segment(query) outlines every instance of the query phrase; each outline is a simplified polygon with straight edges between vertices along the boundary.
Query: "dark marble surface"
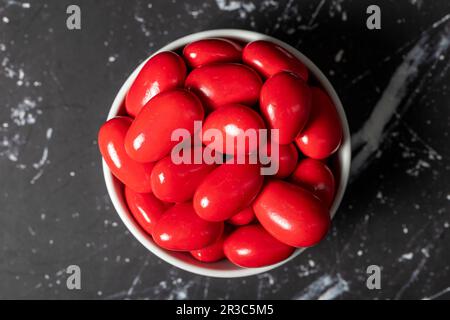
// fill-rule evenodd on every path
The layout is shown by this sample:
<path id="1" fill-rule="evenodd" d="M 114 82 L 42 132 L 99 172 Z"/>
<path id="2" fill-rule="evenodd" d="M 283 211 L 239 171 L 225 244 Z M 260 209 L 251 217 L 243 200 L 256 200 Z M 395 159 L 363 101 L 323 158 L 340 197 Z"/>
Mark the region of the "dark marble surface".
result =
<path id="1" fill-rule="evenodd" d="M 347 299 L 450 298 L 450 205 L 449 82 L 450 4 L 447 0 L 375 1 L 338 0 L 328 1 L 227 0 L 205 1 L 158 0 L 148 1 L 70 1 L 0 0 L 0 298 L 115 298 L 182 299 L 274 298 L 278 299 L 311 298 Z M 215 28 L 240 28 L 264 32 L 292 44 L 311 58 L 328 75 L 341 97 L 349 119 L 354 141 L 352 180 L 327 240 L 279 269 L 262 275 L 240 279 L 213 279 L 193 275 L 170 266 L 150 253 L 129 234 L 112 207 L 104 184 L 96 141 L 97 130 L 104 120 L 115 93 L 136 64 L 162 45 L 188 33 Z M 76 2 L 82 9 L 82 31 L 68 31 L 65 24 L 67 5 Z M 382 30 L 370 31 L 365 28 L 366 7 L 373 3 L 380 5 L 382 12 Z M 367 290 L 366 285 L 366 267 L 372 263 L 382 267 L 382 290 Z M 82 290 L 67 290 L 65 268 L 72 264 L 80 265 L 82 272 Z"/>

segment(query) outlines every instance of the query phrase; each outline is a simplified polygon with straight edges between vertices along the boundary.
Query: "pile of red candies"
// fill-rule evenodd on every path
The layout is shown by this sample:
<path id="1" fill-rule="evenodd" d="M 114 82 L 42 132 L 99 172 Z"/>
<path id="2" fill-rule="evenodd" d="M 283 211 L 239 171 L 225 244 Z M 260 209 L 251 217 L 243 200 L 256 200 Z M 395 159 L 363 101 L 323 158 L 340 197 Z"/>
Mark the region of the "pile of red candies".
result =
<path id="1" fill-rule="evenodd" d="M 131 86 L 125 100 L 125 115 L 110 119 L 101 127 L 98 140 L 101 153 L 114 176 L 124 184 L 124 193 L 130 211 L 143 230 L 152 236 L 156 244 L 168 250 L 183 251 L 204 262 L 214 262 L 226 258 L 240 267 L 260 267 L 276 263 L 289 257 L 296 248 L 315 245 L 325 237 L 330 225 L 329 209 L 334 199 L 335 180 L 326 160 L 339 148 L 342 138 L 342 129 L 339 116 L 331 99 L 300 61 L 285 49 L 269 41 L 256 41 L 245 44 L 224 38 L 213 38 L 196 41 L 187 45 L 179 53 L 168 51 L 158 53 L 146 62 Z M 274 176 L 261 175 L 261 163 L 251 164 L 223 163 L 225 164 L 189 163 L 175 164 L 171 157 L 172 148 L 178 143 L 170 138 L 173 131 L 182 128 L 194 136 L 194 121 L 203 121 L 202 132 L 210 128 L 216 129 L 226 137 L 236 135 L 236 129 L 279 129 L 279 156 L 277 160 L 280 168 Z M 206 149 L 210 141 L 203 135 L 200 145 L 191 144 L 192 149 Z M 245 155 L 255 150 L 245 149 Z"/>

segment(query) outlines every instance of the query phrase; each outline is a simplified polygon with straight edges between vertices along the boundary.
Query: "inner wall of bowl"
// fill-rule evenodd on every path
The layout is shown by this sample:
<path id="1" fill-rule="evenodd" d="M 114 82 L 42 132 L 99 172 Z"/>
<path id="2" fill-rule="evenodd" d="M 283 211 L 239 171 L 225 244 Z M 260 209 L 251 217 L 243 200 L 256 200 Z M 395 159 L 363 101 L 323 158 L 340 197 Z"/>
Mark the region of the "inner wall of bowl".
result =
<path id="1" fill-rule="evenodd" d="M 141 229 L 129 212 L 124 196 L 122 185 L 110 172 L 105 162 L 103 162 L 103 168 L 106 184 L 115 209 L 128 229 L 146 248 L 159 257 L 169 263 L 180 268 L 197 274 L 215 277 L 224 277 L 229 278 L 253 275 L 268 271 L 285 263 L 301 253 L 305 249 L 298 249 L 287 259 L 279 263 L 261 268 L 240 268 L 225 260 L 214 263 L 202 263 L 192 258 L 189 254 L 183 253 L 166 251 L 155 244 L 151 236 Z M 272 37 L 254 32 L 241 30 L 224 29 L 222 30 L 213 30 L 201 32 L 184 37 L 174 41 L 153 54 L 169 50 L 176 51 L 192 41 L 213 37 L 224 37 L 245 42 L 250 42 L 256 40 L 269 40 L 287 49 L 304 63 L 328 93 L 334 102 L 341 118 L 344 133 L 342 145 L 334 157 L 333 169 L 337 177 L 337 190 L 334 202 L 329 213 L 334 216 L 340 203 L 347 184 L 350 166 L 350 136 L 346 117 L 340 101 L 336 93 L 326 77 L 322 73 L 309 59 L 292 47 Z M 113 103 L 108 116 L 108 120 L 123 113 L 126 93 L 142 67 L 150 57 L 137 67 L 122 86 Z"/>

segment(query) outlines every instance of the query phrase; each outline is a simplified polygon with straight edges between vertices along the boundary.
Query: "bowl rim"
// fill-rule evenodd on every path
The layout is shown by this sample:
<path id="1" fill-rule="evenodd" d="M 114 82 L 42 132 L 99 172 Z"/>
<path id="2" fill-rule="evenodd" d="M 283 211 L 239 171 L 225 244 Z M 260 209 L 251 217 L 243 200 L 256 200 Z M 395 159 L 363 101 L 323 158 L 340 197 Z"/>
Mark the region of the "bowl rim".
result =
<path id="1" fill-rule="evenodd" d="M 207 38 L 221 37 L 240 40 L 246 42 L 258 40 L 268 40 L 286 49 L 292 54 L 302 61 L 318 80 L 334 102 L 340 118 L 343 131 L 342 143 L 336 154 L 339 160 L 340 166 L 339 184 L 337 185 L 335 198 L 330 209 L 331 218 L 333 218 L 342 200 L 349 178 L 351 159 L 351 137 L 345 112 L 341 102 L 334 88 L 328 79 L 314 63 L 297 49 L 282 41 L 264 34 L 252 31 L 237 29 L 214 29 L 190 34 L 174 40 L 153 53 L 135 68 L 122 85 L 115 98 L 108 113 L 107 120 L 117 116 L 132 83 L 143 66 L 150 58 L 161 51 L 176 50 L 191 42 Z M 269 271 L 278 267 L 293 259 L 307 248 L 299 248 L 286 259 L 275 264 L 258 268 L 244 268 L 238 267 L 228 270 L 216 270 L 211 268 L 215 264 L 209 264 L 202 266 L 187 262 L 179 257 L 173 252 L 169 252 L 156 245 L 148 234 L 143 231 L 129 212 L 122 196 L 118 195 L 119 191 L 116 185 L 116 180 L 107 166 L 106 162 L 102 159 L 103 172 L 107 190 L 116 211 L 127 228 L 140 243 L 159 258 L 172 265 L 195 274 L 212 277 L 223 278 L 234 278 L 255 275 Z"/>

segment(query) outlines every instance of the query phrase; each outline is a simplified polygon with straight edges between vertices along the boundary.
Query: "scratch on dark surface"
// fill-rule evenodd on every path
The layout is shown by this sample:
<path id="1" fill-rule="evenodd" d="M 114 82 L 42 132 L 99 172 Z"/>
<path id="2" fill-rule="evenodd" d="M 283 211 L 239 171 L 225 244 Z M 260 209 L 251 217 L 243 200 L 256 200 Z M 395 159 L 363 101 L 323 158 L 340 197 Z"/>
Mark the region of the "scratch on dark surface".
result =
<path id="1" fill-rule="evenodd" d="M 424 297 L 423 300 L 433 300 L 441 297 L 446 294 L 450 292 L 450 287 L 448 287 L 444 289 L 443 290 L 436 293 L 428 297 Z"/>
<path id="2" fill-rule="evenodd" d="M 148 258 L 146 258 L 143 265 L 138 272 L 134 278 L 130 287 L 127 292 L 127 296 L 129 297 L 133 294 L 136 287 L 139 283 L 141 279 L 141 276 L 145 269 L 147 268 L 148 264 Z"/>
<path id="3" fill-rule="evenodd" d="M 314 27 L 314 24 L 319 13 L 323 6 L 325 2 L 325 0 L 321 0 L 317 6 L 312 14 L 307 26 L 311 29 L 315 28 Z"/>
<path id="4" fill-rule="evenodd" d="M 321 300 L 332 300 L 337 298 L 345 293 L 349 291 L 349 283 L 342 278 L 340 274 L 335 275 L 337 276 L 324 275 L 320 277 L 313 282 L 307 287 L 306 287 L 302 293 L 294 297 L 295 300 L 310 300 L 314 299 Z"/>
<path id="5" fill-rule="evenodd" d="M 429 242 L 426 246 L 420 249 L 420 253 L 423 255 L 416 267 L 413 271 L 408 279 L 400 288 L 395 295 L 393 299 L 401 299 L 404 294 L 409 287 L 416 281 L 422 272 L 430 258 L 430 254 L 431 250 L 435 249 L 438 242 L 444 233 L 445 229 L 438 230 L 437 227 L 433 228 L 434 232 L 432 237 Z M 420 230 L 416 234 L 416 236 L 423 232 L 426 226 Z M 417 239 L 414 236 L 413 239 Z"/>
<path id="6" fill-rule="evenodd" d="M 281 22 L 285 19 L 286 19 L 286 16 L 291 9 L 292 5 L 294 0 L 289 0 L 286 4 L 285 8 L 284 9 L 279 15 L 275 21 L 276 21 L 273 28 L 271 32 L 273 34 L 277 31 L 278 31 L 281 26 Z"/>
<path id="7" fill-rule="evenodd" d="M 434 57 L 433 62 L 436 62 L 436 56 L 439 56 L 447 51 L 450 43 L 450 26 L 446 24 L 438 37 L 434 36 L 434 41 L 430 47 L 429 41 L 431 36 L 431 31 L 449 19 L 444 17 L 430 29 L 423 33 L 422 37 L 406 56 L 401 65 L 397 68 L 388 85 L 385 89 L 380 99 L 377 103 L 368 119 L 361 128 L 360 130 L 352 135 L 352 148 L 354 152 L 351 171 L 352 175 L 356 175 L 368 164 L 368 160 L 379 147 L 387 133 L 385 129 L 387 125 L 396 113 L 397 109 L 409 91 L 409 86 L 417 77 L 420 67 Z"/>
<path id="8" fill-rule="evenodd" d="M 399 291 L 395 294 L 394 299 L 396 299 L 396 300 L 400 299 L 406 290 L 410 287 L 412 283 L 416 281 L 425 266 L 427 262 L 428 258 L 424 255 L 421 259 L 417 266 L 414 270 L 409 278 L 406 283 L 402 285 Z"/>

